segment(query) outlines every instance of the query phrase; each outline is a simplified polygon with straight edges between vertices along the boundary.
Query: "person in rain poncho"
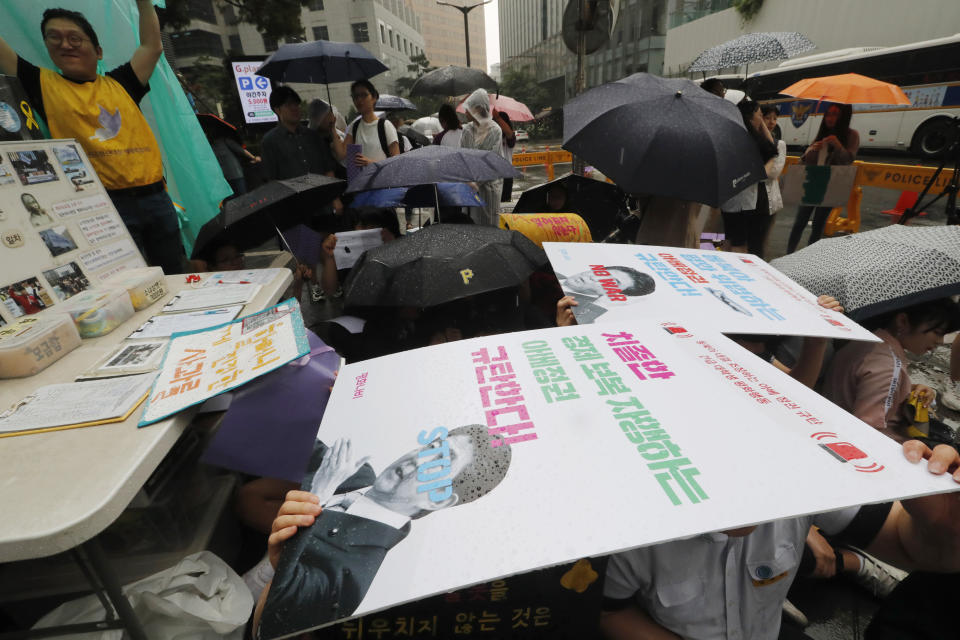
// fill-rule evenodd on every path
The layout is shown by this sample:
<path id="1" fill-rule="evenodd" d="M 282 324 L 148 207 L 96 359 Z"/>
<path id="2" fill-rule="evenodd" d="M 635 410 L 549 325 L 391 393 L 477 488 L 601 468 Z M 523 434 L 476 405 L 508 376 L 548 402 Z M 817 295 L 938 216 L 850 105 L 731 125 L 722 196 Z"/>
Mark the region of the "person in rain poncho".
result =
<path id="1" fill-rule="evenodd" d="M 460 147 L 484 150 L 502 154 L 502 133 L 500 127 L 492 120 L 488 93 L 483 89 L 477 89 L 465 100 L 464 107 L 471 122 L 464 127 Z M 471 217 L 479 224 L 498 226 L 499 204 L 502 187 L 502 179 L 479 183 L 479 196 L 485 202 L 485 207 L 471 207 Z"/>

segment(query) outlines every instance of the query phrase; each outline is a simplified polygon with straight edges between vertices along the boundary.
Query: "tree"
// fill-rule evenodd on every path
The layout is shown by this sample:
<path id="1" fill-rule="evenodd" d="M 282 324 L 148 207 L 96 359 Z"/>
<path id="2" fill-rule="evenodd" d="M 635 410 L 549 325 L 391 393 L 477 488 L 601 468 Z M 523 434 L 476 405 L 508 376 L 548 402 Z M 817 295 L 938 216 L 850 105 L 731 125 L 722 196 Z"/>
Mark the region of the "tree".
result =
<path id="1" fill-rule="evenodd" d="M 500 92 L 525 104 L 534 114 L 550 105 L 550 94 L 544 87 L 540 85 L 535 77 L 523 70 L 508 70 L 504 75 L 500 83 Z"/>
<path id="2" fill-rule="evenodd" d="M 279 41 L 284 38 L 303 37 L 303 28 L 300 18 L 301 7 L 307 5 L 310 0 L 271 0 L 267 3 L 263 0 L 217 0 L 223 4 L 233 7 L 239 21 L 252 24 L 265 36 Z M 192 19 L 191 4 L 196 0 L 166 0 L 166 8 L 158 11 L 164 26 L 168 25 L 176 29 L 184 29 Z"/>

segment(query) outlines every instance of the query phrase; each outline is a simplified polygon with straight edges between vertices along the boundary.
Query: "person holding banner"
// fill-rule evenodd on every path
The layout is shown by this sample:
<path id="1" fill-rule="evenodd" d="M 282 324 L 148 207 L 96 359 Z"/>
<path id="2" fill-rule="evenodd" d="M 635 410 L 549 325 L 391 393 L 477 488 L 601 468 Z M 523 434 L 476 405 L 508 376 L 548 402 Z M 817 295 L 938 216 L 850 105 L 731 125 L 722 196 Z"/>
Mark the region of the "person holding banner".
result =
<path id="1" fill-rule="evenodd" d="M 103 54 L 96 32 L 82 13 L 59 8 L 45 10 L 40 27 L 43 39 L 50 57 L 61 73 L 39 68 L 21 57 L 0 37 L 0 72 L 18 77 L 34 107 L 46 120 L 53 138 L 73 138 L 82 145 L 133 239 L 150 264 L 160 266 L 166 274 L 180 273 L 183 250 L 180 239 L 178 217 L 165 188 L 161 152 L 154 136 L 138 105 L 150 89 L 148 82 L 163 51 L 159 22 L 151 0 L 135 0 L 139 10 L 139 45 L 128 62 L 102 75 L 97 75 L 97 64 Z"/>
<path id="2" fill-rule="evenodd" d="M 781 608 L 798 567 L 805 537 L 812 522 L 843 540 L 889 562 L 908 568 L 942 572 L 960 572 L 960 499 L 957 492 L 883 504 L 849 508 L 818 516 L 796 517 L 637 549 L 612 555 L 606 571 L 601 629 L 612 640 L 748 638 L 754 640 L 774 640 L 778 638 L 809 638 L 800 631 L 781 631 Z M 916 440 L 903 443 L 903 454 L 913 464 L 926 460 L 927 471 L 938 476 L 948 472 L 960 484 L 960 454 L 950 446 L 940 445 L 933 450 Z"/>
<path id="3" fill-rule="evenodd" d="M 831 104 L 824 115 L 814 142 L 810 145 L 801 157 L 801 163 L 807 165 L 851 165 L 855 159 L 860 143 L 859 132 L 849 127 L 852 116 L 852 106 L 847 104 Z M 813 215 L 813 222 L 808 244 L 812 244 L 821 238 L 831 207 L 798 206 L 797 215 L 789 236 L 786 250 L 788 254 L 796 250 L 811 214 Z"/>
<path id="4" fill-rule="evenodd" d="M 255 635 L 262 620 L 272 636 L 305 630 L 349 615 L 359 606 L 390 549 L 410 534 L 412 522 L 431 513 L 480 499 L 498 486 L 509 469 L 513 451 L 500 435 L 490 436 L 486 425 L 468 425 L 449 430 L 442 427 L 420 433 L 417 441 L 425 446 L 405 453 L 374 478 L 365 457 L 357 457 L 349 440 L 338 440 L 328 449 L 318 441 L 323 454 L 312 459 L 310 491 L 290 491 L 274 522 L 268 544 L 268 560 L 278 574 L 262 593 L 254 615 Z M 449 490 L 424 491 L 420 479 L 427 472 L 434 474 L 439 462 L 424 459 L 442 455 L 448 469 Z M 348 484 L 361 486 L 347 490 Z"/>

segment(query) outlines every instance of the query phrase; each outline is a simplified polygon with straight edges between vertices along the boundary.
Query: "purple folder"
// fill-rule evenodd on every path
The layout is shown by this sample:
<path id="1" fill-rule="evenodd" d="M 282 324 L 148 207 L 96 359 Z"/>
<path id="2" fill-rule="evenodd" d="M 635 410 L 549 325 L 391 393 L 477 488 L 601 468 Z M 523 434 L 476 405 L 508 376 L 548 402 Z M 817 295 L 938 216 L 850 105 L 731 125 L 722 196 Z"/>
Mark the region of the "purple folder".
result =
<path id="1" fill-rule="evenodd" d="M 205 463 L 258 476 L 279 478 L 300 482 L 307 467 L 319 425 L 323 416 L 340 361 L 339 354 L 308 330 L 310 353 L 234 391 L 234 398 L 219 428 L 201 459 Z"/>

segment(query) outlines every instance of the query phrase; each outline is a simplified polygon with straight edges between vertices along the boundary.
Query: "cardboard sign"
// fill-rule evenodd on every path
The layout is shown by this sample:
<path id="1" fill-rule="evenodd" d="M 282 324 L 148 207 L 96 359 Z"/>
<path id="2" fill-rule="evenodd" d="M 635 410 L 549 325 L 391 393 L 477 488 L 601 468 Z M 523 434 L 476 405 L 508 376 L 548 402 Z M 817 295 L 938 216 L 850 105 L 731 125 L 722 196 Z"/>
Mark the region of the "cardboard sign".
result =
<path id="1" fill-rule="evenodd" d="M 150 393 L 139 426 L 145 426 L 252 380 L 306 354 L 309 350 L 303 320 L 298 303 L 292 298 L 271 308 L 215 328 L 173 334 L 163 365 Z"/>
<path id="2" fill-rule="evenodd" d="M 813 336 L 871 341 L 880 341 L 873 334 L 843 315 L 820 307 L 815 296 L 755 255 L 692 249 L 638 245 L 545 243 L 544 247 L 565 294 L 573 297 L 579 304 L 572 309 L 579 323 L 623 321 L 639 317 L 708 318 L 711 327 L 725 333 Z"/>
<path id="3" fill-rule="evenodd" d="M 433 595 L 531 570 L 659 542 L 776 519 L 958 488 L 950 477 L 936 477 L 906 461 L 899 445 L 718 333 L 673 323 L 634 322 L 601 324 L 512 333 L 442 344 L 348 365 L 340 370 L 303 486 L 320 497 L 323 511 L 314 523 L 286 543 L 269 594 L 260 631 L 263 638 L 278 638 Z M 427 396 L 410 402 L 410 388 L 427 390 Z M 772 482 L 781 487 L 803 487 L 802 491 L 769 491 Z"/>
<path id="4" fill-rule="evenodd" d="M 846 206 L 851 194 L 858 169 L 856 166 L 823 166 L 795 165 L 782 176 L 781 193 L 784 205 L 804 205 L 828 207 L 842 207 Z"/>

